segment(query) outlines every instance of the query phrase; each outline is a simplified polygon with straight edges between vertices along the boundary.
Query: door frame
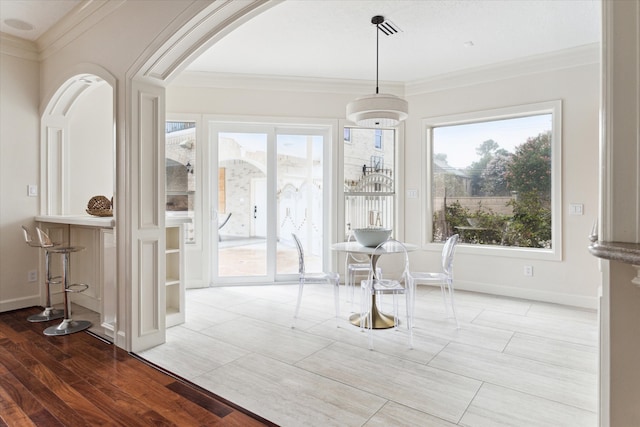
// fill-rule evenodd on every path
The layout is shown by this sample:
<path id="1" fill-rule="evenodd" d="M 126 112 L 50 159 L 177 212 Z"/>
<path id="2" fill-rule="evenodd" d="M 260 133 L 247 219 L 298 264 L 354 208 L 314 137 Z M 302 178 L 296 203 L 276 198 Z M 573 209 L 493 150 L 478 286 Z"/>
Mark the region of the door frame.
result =
<path id="1" fill-rule="evenodd" d="M 217 219 L 217 196 L 218 180 L 218 151 L 211 141 L 217 141 L 217 132 L 238 132 L 247 131 L 267 133 L 271 146 L 267 146 L 267 171 L 273 169 L 273 174 L 267 173 L 267 203 L 266 211 L 267 231 L 267 276 L 222 277 L 218 276 L 218 267 L 215 258 L 218 252 L 218 242 L 217 231 L 209 233 L 210 245 L 211 250 L 207 262 L 212 264 L 210 271 L 210 286 L 218 286 L 238 284 L 259 284 L 297 282 L 297 274 L 276 274 L 277 230 L 277 204 L 268 202 L 276 199 L 277 181 L 277 165 L 276 138 L 278 133 L 294 132 L 324 136 L 322 159 L 323 159 L 323 193 L 322 198 L 324 206 L 322 247 L 323 269 L 329 271 L 334 261 L 329 249 L 337 216 L 335 212 L 336 203 L 332 203 L 332 198 L 335 193 L 335 161 L 337 124 L 335 120 L 290 118 L 261 118 L 210 115 L 203 118 L 205 133 L 205 144 L 211 152 L 204 159 L 210 163 L 202 168 L 208 172 L 209 192 L 203 199 L 203 204 L 210 207 L 204 209 L 204 214 L 209 215 L 212 222 Z"/>

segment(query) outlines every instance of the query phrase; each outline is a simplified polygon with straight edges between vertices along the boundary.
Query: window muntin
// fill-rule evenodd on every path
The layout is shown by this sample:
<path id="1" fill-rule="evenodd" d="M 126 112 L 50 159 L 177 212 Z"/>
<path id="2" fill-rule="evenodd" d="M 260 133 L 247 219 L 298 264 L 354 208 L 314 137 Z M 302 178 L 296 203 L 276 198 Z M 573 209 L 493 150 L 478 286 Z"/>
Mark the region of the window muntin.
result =
<path id="1" fill-rule="evenodd" d="M 442 243 L 450 234 L 461 234 L 462 242 L 475 247 L 536 250 L 546 251 L 560 257 L 559 219 L 560 139 L 560 102 L 545 103 L 477 113 L 428 119 L 426 125 L 429 150 L 430 226 L 428 242 Z"/>

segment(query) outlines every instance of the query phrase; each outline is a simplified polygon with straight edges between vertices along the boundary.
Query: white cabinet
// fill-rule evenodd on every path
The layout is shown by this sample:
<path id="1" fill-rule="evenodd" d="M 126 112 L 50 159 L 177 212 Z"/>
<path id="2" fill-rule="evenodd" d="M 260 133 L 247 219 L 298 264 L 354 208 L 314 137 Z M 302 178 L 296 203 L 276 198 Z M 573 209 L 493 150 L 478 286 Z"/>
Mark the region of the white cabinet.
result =
<path id="1" fill-rule="evenodd" d="M 101 229 L 96 227 L 69 226 L 69 243 L 73 246 L 83 246 L 85 249 L 81 251 L 72 253 L 70 257 L 70 273 L 72 283 L 83 283 L 89 285 L 85 291 L 78 293 L 73 293 L 71 302 L 87 308 L 97 313 L 102 313 L 102 297 L 103 279 L 100 275 L 100 271 L 103 263 L 103 255 L 101 243 Z"/>
<path id="2" fill-rule="evenodd" d="M 166 327 L 174 326 L 185 322 L 185 290 L 183 225 L 166 225 L 166 249 L 165 256 L 166 276 L 165 280 L 166 302 Z"/>

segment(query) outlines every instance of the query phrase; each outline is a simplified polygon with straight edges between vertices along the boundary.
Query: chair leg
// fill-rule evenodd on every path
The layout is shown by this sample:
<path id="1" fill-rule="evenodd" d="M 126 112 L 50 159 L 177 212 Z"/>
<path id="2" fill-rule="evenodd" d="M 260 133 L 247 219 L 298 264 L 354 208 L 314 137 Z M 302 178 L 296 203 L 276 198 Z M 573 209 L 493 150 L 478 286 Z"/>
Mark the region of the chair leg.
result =
<path id="1" fill-rule="evenodd" d="M 50 253 L 45 249 L 45 293 L 46 301 L 44 310 L 40 313 L 32 315 L 26 319 L 30 322 L 42 322 L 64 318 L 64 311 L 53 307 L 51 299 L 51 283 L 58 283 L 51 278 L 50 268 Z"/>
<path id="2" fill-rule="evenodd" d="M 365 307 L 365 297 L 366 299 L 365 291 L 365 287 L 362 286 L 362 283 L 360 287 L 361 292 L 360 301 L 360 326 L 361 332 L 362 332 L 365 325 L 365 321 L 363 315 L 365 312 L 366 314 Z"/>
<path id="3" fill-rule="evenodd" d="M 339 279 L 336 279 L 334 283 L 334 297 L 336 316 L 336 327 L 339 327 L 339 319 L 340 315 L 339 302 Z"/>
<path id="4" fill-rule="evenodd" d="M 393 306 L 394 324 L 394 328 L 397 332 L 398 329 L 399 321 L 399 317 L 398 300 L 397 295 L 395 292 L 393 295 Z"/>
<path id="5" fill-rule="evenodd" d="M 368 311 L 367 310 L 368 336 L 368 342 L 369 350 L 373 350 L 374 349 L 373 344 L 373 319 L 372 315 L 373 309 L 374 309 L 373 304 L 375 304 L 375 300 L 371 297 L 371 305 Z"/>
<path id="6" fill-rule="evenodd" d="M 451 308 L 456 325 L 457 330 L 458 329 L 460 328 L 455 307 L 454 294 L 453 283 L 452 285 L 451 281 L 447 281 L 447 285 L 449 293 L 450 302 L 451 304 Z"/>
<path id="7" fill-rule="evenodd" d="M 447 294 L 446 285 L 445 283 L 441 283 L 440 285 L 443 302 L 445 309 L 445 316 L 448 317 L 449 317 L 449 307 L 447 299 Z"/>
<path id="8" fill-rule="evenodd" d="M 406 291 L 405 295 L 406 301 L 406 312 L 407 326 L 409 337 L 409 348 L 413 350 L 413 323 L 414 319 L 413 318 L 415 298 L 415 288 L 409 287 Z"/>
<path id="9" fill-rule="evenodd" d="M 295 328 L 296 324 L 296 320 L 297 320 L 302 297 L 304 281 L 301 279 L 299 282 L 299 288 L 296 306 L 293 319 L 292 322 L 291 328 Z"/>

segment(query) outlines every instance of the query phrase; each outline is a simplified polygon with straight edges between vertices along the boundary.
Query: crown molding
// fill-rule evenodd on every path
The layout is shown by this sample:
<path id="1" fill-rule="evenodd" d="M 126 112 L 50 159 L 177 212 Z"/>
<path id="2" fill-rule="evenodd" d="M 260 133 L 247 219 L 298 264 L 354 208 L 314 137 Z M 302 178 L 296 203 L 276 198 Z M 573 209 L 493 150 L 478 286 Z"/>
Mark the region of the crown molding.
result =
<path id="1" fill-rule="evenodd" d="M 36 44 L 40 53 L 40 59 L 43 60 L 52 55 L 78 37 L 83 33 L 95 25 L 127 1 L 125 0 L 89 0 L 82 3 L 76 7 L 36 40 Z"/>
<path id="2" fill-rule="evenodd" d="M 380 86 L 384 88 L 384 92 L 402 96 L 414 95 L 502 80 L 509 78 L 559 70 L 600 63 L 600 43 L 596 43 L 501 63 L 459 71 L 405 84 L 397 82 L 381 82 Z M 373 83 L 369 81 L 356 80 L 263 75 L 232 73 L 216 73 L 200 71 L 183 71 L 172 81 L 171 86 L 237 89 L 306 92 L 320 92 L 354 94 L 372 93 Z"/>
<path id="3" fill-rule="evenodd" d="M 224 73 L 197 71 L 183 71 L 171 84 L 172 86 L 187 87 L 197 87 L 231 89 L 263 90 L 272 91 L 307 92 L 322 92 L 352 94 L 365 94 L 372 93 L 375 86 L 374 81 L 369 81 L 342 79 L 318 78 L 265 75 L 232 73 Z M 402 96 L 404 92 L 404 84 L 396 82 L 380 82 L 380 86 L 385 88 L 384 92 Z"/>
<path id="4" fill-rule="evenodd" d="M 36 43 L 28 40 L 4 33 L 0 32 L 0 53 L 32 61 L 39 61 L 39 55 Z"/>
<path id="5" fill-rule="evenodd" d="M 600 42 L 577 47 L 494 64 L 488 66 L 472 68 L 437 76 L 420 81 L 411 82 L 406 85 L 406 95 L 415 95 L 469 86 L 523 76 L 555 71 L 600 63 Z"/>

